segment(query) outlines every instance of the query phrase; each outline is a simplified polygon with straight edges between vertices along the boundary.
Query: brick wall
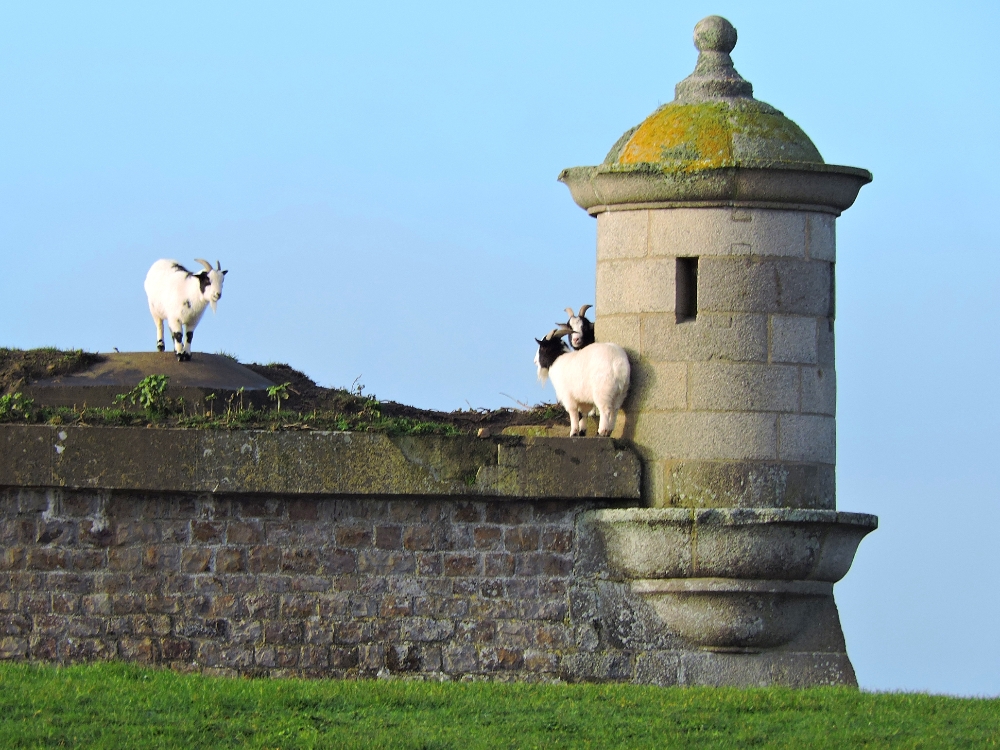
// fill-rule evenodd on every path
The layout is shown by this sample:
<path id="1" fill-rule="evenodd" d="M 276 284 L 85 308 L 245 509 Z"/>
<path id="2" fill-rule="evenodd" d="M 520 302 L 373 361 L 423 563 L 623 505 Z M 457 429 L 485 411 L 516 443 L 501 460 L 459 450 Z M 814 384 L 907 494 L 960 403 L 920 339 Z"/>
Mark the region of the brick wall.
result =
<path id="1" fill-rule="evenodd" d="M 591 617 L 575 622 L 571 602 L 595 602 L 593 583 L 580 573 L 576 519 L 600 501 L 505 501 L 417 499 L 355 499 L 143 493 L 23 488 L 0 490 L 0 658 L 70 662 L 116 659 L 224 674 L 365 677 L 405 674 L 439 677 L 541 680 L 580 678 L 579 654 L 599 647 Z M 603 660 L 606 669 L 631 672 L 619 659 Z"/>

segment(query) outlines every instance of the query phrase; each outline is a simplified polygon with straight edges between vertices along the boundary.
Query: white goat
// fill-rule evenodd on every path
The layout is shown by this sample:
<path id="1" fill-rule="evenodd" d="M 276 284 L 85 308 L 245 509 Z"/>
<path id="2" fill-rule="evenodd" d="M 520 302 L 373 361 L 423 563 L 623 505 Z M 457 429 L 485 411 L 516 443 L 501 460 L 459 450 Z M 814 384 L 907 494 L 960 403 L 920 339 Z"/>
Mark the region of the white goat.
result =
<path id="1" fill-rule="evenodd" d="M 217 301 L 221 298 L 224 278 L 228 271 L 222 270 L 220 263 L 213 269 L 210 263 L 202 259 L 195 259 L 206 269 L 200 273 L 194 274 L 174 260 L 162 259 L 155 262 L 150 269 L 144 283 L 150 311 L 156 326 L 158 351 L 164 351 L 163 324 L 165 320 L 171 332 L 178 361 L 187 361 L 191 359 L 191 345 L 194 330 L 208 304 L 215 313 Z"/>
<path id="2" fill-rule="evenodd" d="M 570 437 L 585 434 L 580 428 L 580 407 L 596 407 L 600 415 L 598 432 L 600 436 L 609 436 L 614 428 L 618 411 L 625 399 L 630 385 L 630 365 L 625 351 L 618 345 L 611 343 L 596 343 L 576 351 L 569 351 L 562 337 L 573 332 L 569 327 L 552 330 L 543 340 L 536 339 L 538 350 L 535 357 L 539 380 L 551 379 L 558 399 L 570 415 Z"/>
<path id="3" fill-rule="evenodd" d="M 574 314 L 572 308 L 568 307 L 565 310 L 569 316 L 567 322 L 558 325 L 572 329 L 570 337 L 570 344 L 573 349 L 577 350 L 582 349 L 596 341 L 595 336 L 594 323 L 585 317 L 586 311 L 592 307 L 588 304 L 581 307 L 578 313 Z"/>

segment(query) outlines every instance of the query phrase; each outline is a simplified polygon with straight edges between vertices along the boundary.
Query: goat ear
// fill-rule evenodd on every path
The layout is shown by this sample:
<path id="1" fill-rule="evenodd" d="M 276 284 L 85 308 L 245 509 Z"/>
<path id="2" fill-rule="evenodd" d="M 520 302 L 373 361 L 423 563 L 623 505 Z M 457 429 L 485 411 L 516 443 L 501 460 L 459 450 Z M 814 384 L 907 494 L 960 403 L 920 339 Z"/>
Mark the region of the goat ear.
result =
<path id="1" fill-rule="evenodd" d="M 228 270 L 223 270 L 222 273 L 224 277 L 228 272 Z"/>

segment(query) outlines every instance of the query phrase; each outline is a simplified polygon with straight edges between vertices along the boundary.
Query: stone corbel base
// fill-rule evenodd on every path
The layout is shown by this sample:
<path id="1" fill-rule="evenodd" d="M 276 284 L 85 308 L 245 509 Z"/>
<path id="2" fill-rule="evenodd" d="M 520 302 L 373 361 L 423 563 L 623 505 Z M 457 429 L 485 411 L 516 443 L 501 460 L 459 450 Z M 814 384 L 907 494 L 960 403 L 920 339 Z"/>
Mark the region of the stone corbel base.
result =
<path id="1" fill-rule="evenodd" d="M 847 573 L 861 539 L 878 526 L 876 516 L 832 511 L 768 509 L 658 509 L 630 508 L 592 511 L 582 520 L 594 560 L 605 611 L 628 610 L 628 631 L 606 635 L 640 652 L 636 664 L 658 664 L 671 683 L 722 685 L 773 684 L 800 686 L 819 684 L 857 684 L 847 655 L 832 586 Z M 616 618 L 605 616 L 613 631 Z"/>

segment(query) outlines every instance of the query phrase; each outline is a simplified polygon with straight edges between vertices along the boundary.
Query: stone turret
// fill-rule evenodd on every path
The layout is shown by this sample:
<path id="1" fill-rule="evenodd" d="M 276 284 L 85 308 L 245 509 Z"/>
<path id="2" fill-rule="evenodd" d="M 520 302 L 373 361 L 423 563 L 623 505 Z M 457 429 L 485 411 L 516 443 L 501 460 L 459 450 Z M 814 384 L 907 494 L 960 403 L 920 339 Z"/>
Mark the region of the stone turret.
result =
<path id="1" fill-rule="evenodd" d="M 624 134 L 599 166 L 570 168 L 559 175 L 579 205 L 597 218 L 596 336 L 625 346 L 633 366 L 633 387 L 626 405 L 625 437 L 632 439 L 644 458 L 644 502 L 653 508 L 592 513 L 615 574 L 651 605 L 680 651 L 744 654 L 779 649 L 784 669 L 798 676 L 773 680 L 790 684 L 853 683 L 831 588 L 847 572 L 860 539 L 877 524 L 873 515 L 836 513 L 834 318 L 835 220 L 872 178 L 867 170 L 826 164 L 808 136 L 779 110 L 753 98 L 753 86 L 736 72 L 730 54 L 737 42 L 736 28 L 719 16 L 699 21 L 693 35 L 699 54 L 694 73 L 676 85 L 675 98 Z M 745 683 L 748 666 L 737 659 L 704 681 L 726 684 Z M 753 657 L 764 675 L 778 662 Z"/>
<path id="2" fill-rule="evenodd" d="M 676 98 L 618 139 L 601 166 L 566 169 L 559 178 L 568 185 L 577 203 L 598 219 L 596 329 L 598 340 L 618 342 L 630 352 L 635 372 L 626 433 L 642 449 L 647 463 L 646 500 L 656 507 L 835 507 L 834 230 L 836 216 L 851 205 L 871 176 L 865 169 L 827 165 L 805 133 L 778 110 L 752 97 L 752 86 L 735 71 L 729 54 L 736 42 L 736 29 L 725 19 L 712 15 L 694 29 L 699 56 L 694 73 L 676 86 Z"/>

